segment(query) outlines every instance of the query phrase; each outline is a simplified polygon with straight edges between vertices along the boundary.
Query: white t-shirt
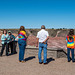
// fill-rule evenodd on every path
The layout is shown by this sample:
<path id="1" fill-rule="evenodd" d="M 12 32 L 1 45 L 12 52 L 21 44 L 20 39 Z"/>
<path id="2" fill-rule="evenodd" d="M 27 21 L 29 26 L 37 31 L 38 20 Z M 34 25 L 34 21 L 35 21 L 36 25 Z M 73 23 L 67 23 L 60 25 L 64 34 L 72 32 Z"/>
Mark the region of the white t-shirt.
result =
<path id="1" fill-rule="evenodd" d="M 46 29 L 41 29 L 37 34 L 37 38 L 39 38 L 39 42 L 41 42 L 41 43 L 49 36 L 48 31 L 44 30 Z"/>
<path id="2" fill-rule="evenodd" d="M 15 39 L 15 41 L 18 41 L 18 35 Z"/>

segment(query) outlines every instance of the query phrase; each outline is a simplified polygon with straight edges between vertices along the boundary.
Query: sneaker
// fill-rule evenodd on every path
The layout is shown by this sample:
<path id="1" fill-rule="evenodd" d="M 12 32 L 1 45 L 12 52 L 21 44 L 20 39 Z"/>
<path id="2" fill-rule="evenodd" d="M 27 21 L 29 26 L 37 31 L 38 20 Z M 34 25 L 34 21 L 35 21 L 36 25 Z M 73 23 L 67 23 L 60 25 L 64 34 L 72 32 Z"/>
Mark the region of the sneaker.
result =
<path id="1" fill-rule="evenodd" d="M 45 65 L 49 63 L 43 63 Z"/>

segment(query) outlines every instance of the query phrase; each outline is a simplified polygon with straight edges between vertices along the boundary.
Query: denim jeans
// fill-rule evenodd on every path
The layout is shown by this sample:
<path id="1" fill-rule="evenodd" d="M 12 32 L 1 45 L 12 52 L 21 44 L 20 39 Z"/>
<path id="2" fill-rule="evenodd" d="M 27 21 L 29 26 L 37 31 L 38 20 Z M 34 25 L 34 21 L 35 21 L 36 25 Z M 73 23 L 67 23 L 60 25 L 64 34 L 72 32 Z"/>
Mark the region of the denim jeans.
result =
<path id="1" fill-rule="evenodd" d="M 9 42 L 11 43 L 8 43 L 8 53 L 9 51 L 9 46 L 11 49 L 11 54 L 13 54 L 13 42 Z"/>
<path id="2" fill-rule="evenodd" d="M 6 57 L 8 54 L 8 45 L 9 44 L 5 43 L 1 45 L 3 46 L 2 47 L 0 55 L 2 56 L 6 45 Z"/>
<path id="3" fill-rule="evenodd" d="M 70 51 L 71 49 L 72 59 L 73 62 L 74 60 L 74 49 L 68 48 L 67 49 L 67 57 L 69 62 L 71 60 L 70 57 Z"/>
<path id="4" fill-rule="evenodd" d="M 38 54 L 39 62 L 42 62 L 41 58 L 42 48 L 43 50 L 43 54 L 44 60 L 43 58 L 43 63 L 46 63 L 47 57 L 47 44 L 41 43 L 39 43 L 39 50 Z"/>
<path id="5" fill-rule="evenodd" d="M 18 40 L 19 48 L 19 61 L 23 61 L 24 60 L 24 56 L 26 44 L 26 41 L 22 40 Z"/>
<path id="6" fill-rule="evenodd" d="M 17 43 L 17 41 L 13 41 L 13 54 L 17 53 L 16 49 Z"/>

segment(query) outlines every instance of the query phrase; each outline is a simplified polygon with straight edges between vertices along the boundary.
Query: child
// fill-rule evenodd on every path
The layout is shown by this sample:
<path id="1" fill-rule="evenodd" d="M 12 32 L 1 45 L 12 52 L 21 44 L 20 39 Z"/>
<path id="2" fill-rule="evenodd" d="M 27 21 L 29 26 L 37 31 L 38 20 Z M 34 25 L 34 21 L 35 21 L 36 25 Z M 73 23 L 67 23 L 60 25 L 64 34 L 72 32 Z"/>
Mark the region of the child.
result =
<path id="1" fill-rule="evenodd" d="M 72 29 L 70 29 L 69 33 L 66 38 L 67 48 L 67 55 L 68 61 L 69 63 L 71 59 L 70 56 L 70 51 L 71 49 L 72 58 L 72 62 L 75 62 L 74 57 L 74 44 L 75 46 L 74 41 L 75 41 L 74 30 Z"/>
<path id="2" fill-rule="evenodd" d="M 4 29 L 3 34 L 1 37 L 1 42 L 2 40 L 1 44 L 2 42 L 2 47 L 1 51 L 0 56 L 2 56 L 6 45 L 6 56 L 8 56 L 8 43 L 7 45 L 8 41 L 8 37 L 7 30 L 5 30 Z"/>

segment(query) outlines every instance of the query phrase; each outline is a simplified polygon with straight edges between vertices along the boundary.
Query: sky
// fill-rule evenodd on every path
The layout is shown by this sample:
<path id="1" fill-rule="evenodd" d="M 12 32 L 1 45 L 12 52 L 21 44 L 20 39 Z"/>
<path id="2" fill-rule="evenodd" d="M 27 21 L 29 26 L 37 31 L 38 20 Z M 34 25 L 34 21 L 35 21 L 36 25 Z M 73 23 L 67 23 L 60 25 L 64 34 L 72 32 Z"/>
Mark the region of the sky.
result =
<path id="1" fill-rule="evenodd" d="M 75 30 L 75 0 L 0 0 L 0 29 L 5 28 L 18 28 L 22 25 L 29 29 L 30 28 L 39 28 L 42 26 L 40 25 L 45 25 L 47 29 L 48 28 L 56 28 L 54 29 L 59 28 L 74 28 Z"/>

